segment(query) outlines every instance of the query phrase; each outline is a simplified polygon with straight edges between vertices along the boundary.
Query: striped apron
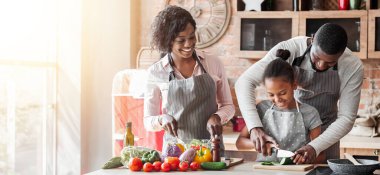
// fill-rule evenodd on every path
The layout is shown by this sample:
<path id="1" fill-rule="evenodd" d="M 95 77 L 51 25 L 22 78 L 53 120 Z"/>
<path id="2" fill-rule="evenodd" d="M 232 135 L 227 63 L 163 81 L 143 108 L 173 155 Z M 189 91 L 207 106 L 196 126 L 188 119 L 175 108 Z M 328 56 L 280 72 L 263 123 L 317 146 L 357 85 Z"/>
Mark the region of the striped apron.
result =
<path id="1" fill-rule="evenodd" d="M 207 129 L 207 124 L 209 117 L 217 111 L 216 92 L 216 86 L 213 79 L 206 71 L 195 52 L 194 51 L 193 57 L 197 62 L 202 70 L 203 74 L 185 79 L 179 80 L 175 78 L 173 60 L 170 53 L 168 56 L 169 62 L 172 70 L 169 76 L 169 83 L 167 105 L 167 113 L 176 119 L 178 127 L 177 133 L 179 138 L 183 140 L 200 139 L 210 139 L 210 135 Z M 164 138 L 164 149 L 166 144 L 174 139 L 174 137 L 165 131 Z M 223 141 L 221 136 L 221 151 L 224 147 Z"/>
<path id="2" fill-rule="evenodd" d="M 297 80 L 299 86 L 295 92 L 294 97 L 299 101 L 310 105 L 316 108 L 318 111 L 322 121 L 322 134 L 337 118 L 338 107 L 337 103 L 339 99 L 340 85 L 340 81 L 337 69 L 337 65 L 323 72 L 318 72 L 304 69 L 300 68 L 301 63 L 305 58 L 310 60 L 311 64 L 310 50 L 312 45 L 310 45 L 303 54 L 299 57 L 295 58 L 292 64 L 296 74 Z M 326 150 L 325 151 L 326 155 L 326 159 L 338 159 L 340 154 L 339 145 L 339 141 Z"/>

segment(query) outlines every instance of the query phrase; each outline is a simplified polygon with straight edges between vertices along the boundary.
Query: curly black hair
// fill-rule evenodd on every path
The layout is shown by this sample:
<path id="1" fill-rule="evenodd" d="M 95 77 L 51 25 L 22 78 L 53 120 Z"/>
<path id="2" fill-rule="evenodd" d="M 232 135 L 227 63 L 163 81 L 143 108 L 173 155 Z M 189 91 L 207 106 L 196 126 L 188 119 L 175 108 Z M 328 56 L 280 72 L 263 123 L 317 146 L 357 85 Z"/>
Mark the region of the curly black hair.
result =
<path id="1" fill-rule="evenodd" d="M 196 23 L 191 14 L 186 10 L 182 8 L 177 6 L 173 6 L 169 5 L 156 16 L 151 26 L 152 30 L 152 34 L 151 47 L 158 50 L 163 53 L 167 53 L 171 52 L 172 47 L 172 43 L 177 36 L 178 36 L 180 32 L 184 31 L 186 27 L 189 23 L 196 29 Z"/>
<path id="2" fill-rule="evenodd" d="M 329 23 L 325 23 L 327 24 L 322 25 L 317 31 L 315 35 L 314 40 L 318 46 L 322 49 L 323 52 L 330 55 L 334 55 L 339 53 L 343 53 L 345 49 L 347 46 L 347 42 L 348 38 L 345 30 L 340 26 L 336 24 Z"/>

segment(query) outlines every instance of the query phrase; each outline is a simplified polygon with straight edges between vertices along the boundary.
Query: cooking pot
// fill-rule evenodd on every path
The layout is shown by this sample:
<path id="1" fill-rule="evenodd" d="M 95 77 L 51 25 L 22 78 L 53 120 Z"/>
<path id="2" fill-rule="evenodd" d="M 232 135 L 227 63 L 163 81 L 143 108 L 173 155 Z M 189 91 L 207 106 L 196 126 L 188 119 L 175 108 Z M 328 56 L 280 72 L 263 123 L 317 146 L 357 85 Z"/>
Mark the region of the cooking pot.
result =
<path id="1" fill-rule="evenodd" d="M 360 175 L 373 174 L 373 173 L 376 169 L 380 169 L 380 165 L 378 161 L 371 160 L 365 159 L 355 159 L 362 165 L 355 165 L 350 161 L 347 159 L 331 159 L 327 160 L 329 167 L 336 173 L 342 173 L 354 175 Z"/>

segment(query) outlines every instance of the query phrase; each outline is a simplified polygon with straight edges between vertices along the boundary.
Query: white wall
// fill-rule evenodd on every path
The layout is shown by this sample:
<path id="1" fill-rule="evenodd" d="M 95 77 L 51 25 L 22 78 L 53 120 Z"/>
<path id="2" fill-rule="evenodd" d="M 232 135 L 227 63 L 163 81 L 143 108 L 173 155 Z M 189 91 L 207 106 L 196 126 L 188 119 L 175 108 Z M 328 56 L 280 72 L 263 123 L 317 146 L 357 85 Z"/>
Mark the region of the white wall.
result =
<path id="1" fill-rule="evenodd" d="M 140 36 L 134 32 L 139 28 L 132 30 L 131 28 L 137 20 L 136 15 L 131 21 L 131 9 L 139 3 L 139 0 L 115 0 L 111 1 L 105 0 L 83 0 L 83 27 L 82 62 L 81 113 L 81 165 L 82 174 L 99 169 L 106 161 L 112 157 L 112 149 L 111 134 L 112 130 L 111 101 L 111 89 L 113 76 L 122 69 L 134 67 L 136 55 L 136 48 L 140 47 L 139 41 L 133 38 Z"/>
<path id="2" fill-rule="evenodd" d="M 57 6 L 58 10 L 58 18 L 57 55 L 57 61 L 58 65 L 57 70 L 57 115 L 56 124 L 57 128 L 56 137 L 56 173 L 60 175 L 75 174 L 80 174 L 80 118 L 81 82 L 80 73 L 81 67 L 81 44 L 82 26 L 81 1 L 75 0 L 63 0 L 58 2 Z"/>

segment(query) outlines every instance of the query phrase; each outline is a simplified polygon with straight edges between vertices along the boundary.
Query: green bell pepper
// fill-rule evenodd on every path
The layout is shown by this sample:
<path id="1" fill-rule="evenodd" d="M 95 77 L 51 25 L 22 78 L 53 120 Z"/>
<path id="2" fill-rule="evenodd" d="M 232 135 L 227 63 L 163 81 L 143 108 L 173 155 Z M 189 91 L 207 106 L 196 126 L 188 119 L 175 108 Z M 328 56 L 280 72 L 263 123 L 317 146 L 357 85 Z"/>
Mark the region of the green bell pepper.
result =
<path id="1" fill-rule="evenodd" d="M 156 161 L 161 161 L 160 156 L 160 155 L 157 151 L 153 150 L 148 152 L 147 152 L 143 155 L 141 160 L 145 163 L 146 162 L 154 163 Z"/>

